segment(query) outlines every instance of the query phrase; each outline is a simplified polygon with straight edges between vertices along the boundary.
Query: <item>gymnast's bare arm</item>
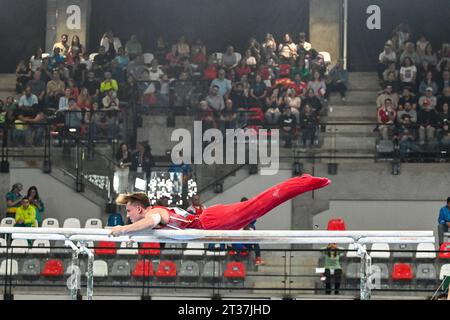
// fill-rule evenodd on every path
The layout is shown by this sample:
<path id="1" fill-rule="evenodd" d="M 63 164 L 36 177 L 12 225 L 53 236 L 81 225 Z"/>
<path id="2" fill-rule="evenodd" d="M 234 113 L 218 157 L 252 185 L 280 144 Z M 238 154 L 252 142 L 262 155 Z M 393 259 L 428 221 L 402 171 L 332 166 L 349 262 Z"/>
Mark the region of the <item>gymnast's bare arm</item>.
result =
<path id="1" fill-rule="evenodd" d="M 145 230 L 149 230 L 154 228 L 160 224 L 164 224 L 168 223 L 169 219 L 170 219 L 168 211 L 162 208 L 149 208 L 145 210 L 143 218 L 136 222 L 125 226 L 117 226 L 110 229 L 110 236 L 118 236 L 123 234 Z"/>

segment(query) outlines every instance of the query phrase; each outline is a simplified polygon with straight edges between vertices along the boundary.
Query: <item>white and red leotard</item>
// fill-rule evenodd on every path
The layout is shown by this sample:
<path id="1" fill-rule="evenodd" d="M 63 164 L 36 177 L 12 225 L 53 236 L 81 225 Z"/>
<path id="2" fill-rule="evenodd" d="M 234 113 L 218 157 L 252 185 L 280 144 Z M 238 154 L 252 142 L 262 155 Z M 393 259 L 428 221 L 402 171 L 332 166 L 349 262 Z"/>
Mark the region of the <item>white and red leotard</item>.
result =
<path id="1" fill-rule="evenodd" d="M 306 192 L 322 188 L 332 183 L 329 179 L 310 176 L 305 174 L 300 177 L 291 178 L 283 182 L 268 189 L 254 197 L 246 201 L 225 205 L 220 204 L 206 208 L 200 216 L 192 215 L 182 209 L 176 208 L 159 207 L 167 210 L 171 220 L 166 224 L 160 224 L 159 229 L 195 229 L 218 230 L 238 230 L 264 215 L 279 205 L 293 198 Z"/>

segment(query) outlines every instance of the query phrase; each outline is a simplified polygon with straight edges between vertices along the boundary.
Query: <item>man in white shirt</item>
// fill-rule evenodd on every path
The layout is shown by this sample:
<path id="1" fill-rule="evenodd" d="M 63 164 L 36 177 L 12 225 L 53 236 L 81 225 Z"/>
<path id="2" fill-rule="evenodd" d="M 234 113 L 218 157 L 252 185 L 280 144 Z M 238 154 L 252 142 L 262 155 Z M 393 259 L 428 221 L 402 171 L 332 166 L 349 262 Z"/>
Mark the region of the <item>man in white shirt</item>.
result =
<path id="1" fill-rule="evenodd" d="M 24 93 L 25 94 L 21 96 L 19 100 L 18 106 L 22 108 L 23 107 L 31 107 L 38 104 L 38 99 L 36 95 L 32 94 L 32 90 L 31 86 L 26 86 Z"/>

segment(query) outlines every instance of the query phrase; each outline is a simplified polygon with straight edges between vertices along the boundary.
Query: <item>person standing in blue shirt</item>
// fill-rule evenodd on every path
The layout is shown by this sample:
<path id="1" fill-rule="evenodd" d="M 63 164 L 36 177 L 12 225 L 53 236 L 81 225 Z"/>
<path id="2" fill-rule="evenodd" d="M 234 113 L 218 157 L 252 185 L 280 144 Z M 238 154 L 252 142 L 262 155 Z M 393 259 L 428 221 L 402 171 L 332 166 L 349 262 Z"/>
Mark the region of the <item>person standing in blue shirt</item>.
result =
<path id="1" fill-rule="evenodd" d="M 441 245 L 443 242 L 443 237 L 445 232 L 449 232 L 450 222 L 450 197 L 448 197 L 447 200 L 447 205 L 441 208 L 439 213 L 438 224 L 438 228 L 439 244 Z"/>

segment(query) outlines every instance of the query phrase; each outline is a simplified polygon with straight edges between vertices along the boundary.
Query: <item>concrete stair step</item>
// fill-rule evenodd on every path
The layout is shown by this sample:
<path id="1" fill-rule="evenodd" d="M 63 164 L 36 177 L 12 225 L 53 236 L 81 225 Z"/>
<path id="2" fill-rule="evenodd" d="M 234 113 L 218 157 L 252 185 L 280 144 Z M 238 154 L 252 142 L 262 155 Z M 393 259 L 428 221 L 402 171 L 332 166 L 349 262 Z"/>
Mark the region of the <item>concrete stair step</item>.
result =
<path id="1" fill-rule="evenodd" d="M 368 104 L 373 103 L 375 106 L 375 102 L 377 95 L 377 91 L 371 90 L 362 90 L 358 91 L 348 91 L 347 96 L 347 101 L 355 103 Z"/>
<path id="2" fill-rule="evenodd" d="M 335 134 L 337 139 L 344 134 L 349 133 L 356 133 L 371 134 L 369 135 L 363 135 L 366 136 L 372 136 L 373 132 L 373 128 L 375 127 L 375 124 L 371 125 L 372 124 L 365 124 L 368 122 L 355 121 L 351 124 L 345 124 L 349 122 L 348 120 L 341 124 L 337 121 L 332 121 L 337 125 L 327 125 L 326 130 L 326 135 L 331 136 Z M 357 123 L 359 122 L 362 124 Z"/>
<path id="3" fill-rule="evenodd" d="M 334 141 L 331 137 L 324 137 L 322 148 L 327 149 L 327 148 L 333 150 L 333 149 L 340 150 L 348 149 L 355 150 L 375 150 L 376 137 L 370 137 L 364 136 L 360 137 L 356 135 L 357 136 L 346 136 L 342 135 L 337 137 Z"/>

